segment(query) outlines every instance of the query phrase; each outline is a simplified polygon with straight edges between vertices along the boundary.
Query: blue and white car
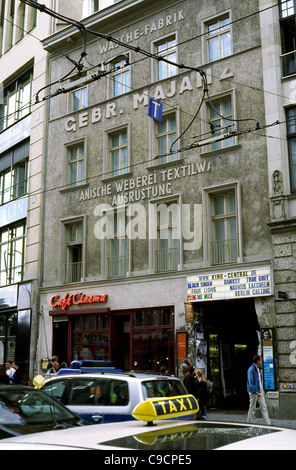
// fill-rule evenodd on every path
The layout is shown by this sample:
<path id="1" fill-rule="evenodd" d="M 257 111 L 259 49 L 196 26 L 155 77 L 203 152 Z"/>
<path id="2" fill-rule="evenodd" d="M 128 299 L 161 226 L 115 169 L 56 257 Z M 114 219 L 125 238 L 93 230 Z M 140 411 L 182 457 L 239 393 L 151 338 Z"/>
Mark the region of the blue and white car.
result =
<path id="1" fill-rule="evenodd" d="M 175 377 L 154 374 L 136 373 L 101 372 L 78 374 L 71 374 L 69 370 L 67 375 L 57 375 L 47 380 L 42 388 L 48 395 L 56 399 L 72 411 L 81 418 L 88 421 L 93 424 L 119 422 L 133 419 L 132 414 L 135 406 L 149 398 L 156 398 L 177 396 L 181 396 L 187 394 L 187 390 L 179 379 Z"/>

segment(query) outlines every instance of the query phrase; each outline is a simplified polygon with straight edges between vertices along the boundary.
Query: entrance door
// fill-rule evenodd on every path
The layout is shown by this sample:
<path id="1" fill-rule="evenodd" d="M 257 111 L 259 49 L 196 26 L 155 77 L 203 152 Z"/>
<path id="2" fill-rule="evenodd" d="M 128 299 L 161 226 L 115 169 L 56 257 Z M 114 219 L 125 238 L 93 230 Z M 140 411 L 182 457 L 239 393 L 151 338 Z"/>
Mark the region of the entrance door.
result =
<path id="1" fill-rule="evenodd" d="M 59 362 L 60 366 L 65 361 L 67 364 L 68 359 L 67 354 L 68 356 L 68 321 L 54 321 L 53 326 L 54 330 L 53 335 L 53 347 L 52 354 L 59 357 Z"/>
<path id="2" fill-rule="evenodd" d="M 110 333 L 111 349 L 111 360 L 117 368 L 124 370 L 130 370 L 131 368 L 130 360 L 131 356 L 130 351 L 130 326 L 131 328 L 130 314 L 113 314 L 111 317 Z"/>
<path id="3" fill-rule="evenodd" d="M 248 402 L 248 396 L 246 388 L 247 378 L 247 371 L 251 364 L 253 356 L 257 354 L 259 342 L 257 332 L 261 330 L 258 322 L 253 299 L 245 300 L 208 302 L 210 303 L 203 304 L 203 319 L 204 331 L 208 346 L 208 353 L 207 370 L 208 378 L 214 383 L 215 395 L 215 399 L 218 405 L 222 403 L 228 402 L 232 404 L 244 404 Z"/>

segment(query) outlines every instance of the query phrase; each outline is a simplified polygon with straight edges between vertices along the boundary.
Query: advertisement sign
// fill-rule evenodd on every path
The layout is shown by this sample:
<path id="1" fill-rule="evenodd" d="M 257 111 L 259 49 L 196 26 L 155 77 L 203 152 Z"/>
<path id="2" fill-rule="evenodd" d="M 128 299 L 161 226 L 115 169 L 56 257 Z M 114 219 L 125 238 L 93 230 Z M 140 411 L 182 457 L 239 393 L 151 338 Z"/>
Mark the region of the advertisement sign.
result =
<path id="1" fill-rule="evenodd" d="M 268 296 L 273 295 L 273 287 L 271 267 L 245 268 L 236 270 L 216 272 L 208 274 L 200 274 L 193 276 L 187 277 L 187 302 L 192 302 L 216 300 L 224 300 L 246 298 Z"/>
<path id="2" fill-rule="evenodd" d="M 261 330 L 262 340 L 262 349 L 263 369 L 264 385 L 264 389 L 269 391 L 271 390 L 275 390 L 275 380 L 274 357 L 273 334 L 273 328 L 264 328 Z"/>

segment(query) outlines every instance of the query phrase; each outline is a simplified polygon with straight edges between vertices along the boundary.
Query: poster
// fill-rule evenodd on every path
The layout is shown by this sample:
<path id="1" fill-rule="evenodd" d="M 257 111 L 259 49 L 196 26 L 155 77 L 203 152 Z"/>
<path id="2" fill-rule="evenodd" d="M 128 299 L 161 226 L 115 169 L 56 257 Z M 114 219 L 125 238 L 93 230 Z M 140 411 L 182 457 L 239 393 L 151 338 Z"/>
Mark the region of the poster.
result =
<path id="1" fill-rule="evenodd" d="M 274 358 L 273 335 L 273 328 L 265 328 L 261 330 L 262 340 L 262 349 L 263 369 L 264 385 L 264 389 L 269 391 L 271 390 L 275 390 L 275 381 Z"/>

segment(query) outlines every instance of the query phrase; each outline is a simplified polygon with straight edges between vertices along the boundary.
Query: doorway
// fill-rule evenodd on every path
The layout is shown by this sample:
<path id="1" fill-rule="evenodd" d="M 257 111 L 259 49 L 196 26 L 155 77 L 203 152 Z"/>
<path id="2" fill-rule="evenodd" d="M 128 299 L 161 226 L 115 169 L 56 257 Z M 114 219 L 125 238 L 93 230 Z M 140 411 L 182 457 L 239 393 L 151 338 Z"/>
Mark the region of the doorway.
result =
<path id="1" fill-rule="evenodd" d="M 207 377 L 213 382 L 214 396 L 214 400 L 217 405 L 245 406 L 248 402 L 248 396 L 246 388 L 247 378 L 247 371 L 252 363 L 252 358 L 258 351 L 259 340 L 258 335 L 260 328 L 258 321 L 253 298 L 248 300 L 222 301 L 204 303 L 201 310 L 204 332 L 204 336 L 207 343 Z"/>
<path id="2" fill-rule="evenodd" d="M 68 362 L 68 321 L 60 321 L 54 320 L 53 325 L 54 330 L 53 335 L 53 347 L 52 351 L 53 355 L 59 356 L 59 362 L 60 366 L 63 362 Z"/>
<path id="3" fill-rule="evenodd" d="M 121 369 L 126 371 L 131 369 L 130 359 L 131 357 L 130 349 L 131 345 L 130 338 L 131 323 L 130 318 L 130 314 L 114 314 L 111 316 L 110 333 L 110 341 L 111 343 L 110 358 L 117 368 Z"/>

